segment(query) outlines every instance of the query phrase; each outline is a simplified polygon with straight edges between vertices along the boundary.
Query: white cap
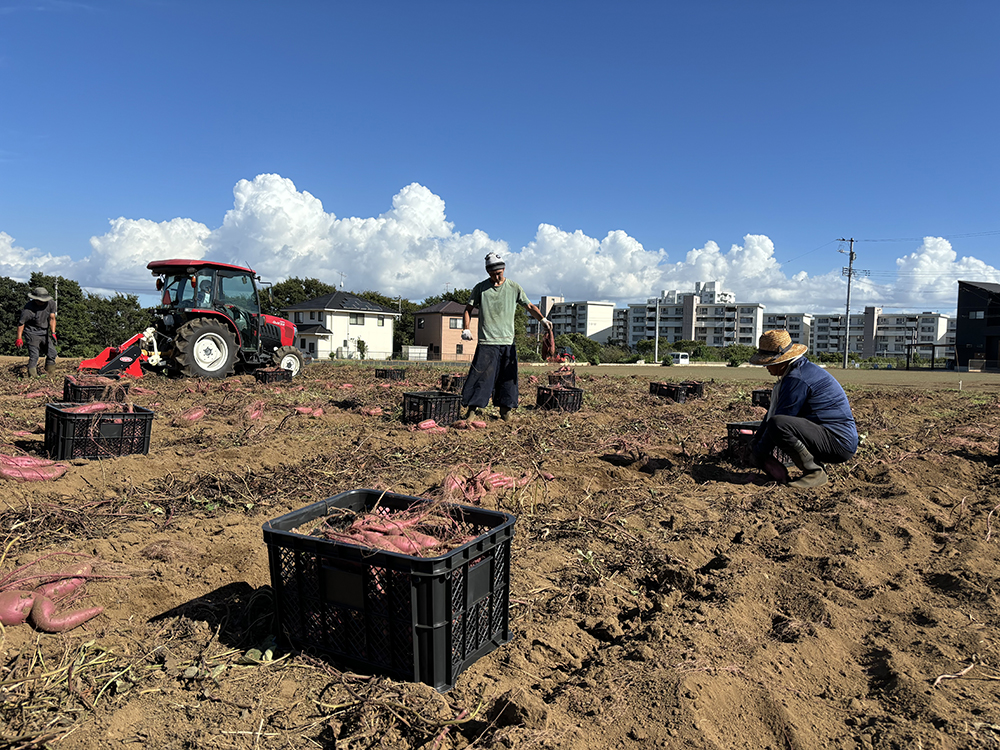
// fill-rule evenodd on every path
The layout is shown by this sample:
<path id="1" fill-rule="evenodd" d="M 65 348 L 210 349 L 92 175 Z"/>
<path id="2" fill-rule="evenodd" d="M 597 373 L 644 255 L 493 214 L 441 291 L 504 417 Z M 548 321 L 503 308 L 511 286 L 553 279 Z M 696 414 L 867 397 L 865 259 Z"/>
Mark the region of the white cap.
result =
<path id="1" fill-rule="evenodd" d="M 499 254 L 492 252 L 485 257 L 485 265 L 487 270 L 500 266 L 505 266 L 505 262 Z"/>

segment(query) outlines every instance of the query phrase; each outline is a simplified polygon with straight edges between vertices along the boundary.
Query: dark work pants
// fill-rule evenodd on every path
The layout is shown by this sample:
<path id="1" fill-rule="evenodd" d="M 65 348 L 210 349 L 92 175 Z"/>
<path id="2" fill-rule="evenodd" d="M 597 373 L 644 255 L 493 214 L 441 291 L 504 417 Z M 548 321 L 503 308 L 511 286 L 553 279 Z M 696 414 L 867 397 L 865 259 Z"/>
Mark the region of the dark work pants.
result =
<path id="1" fill-rule="evenodd" d="M 775 446 L 790 455 L 795 455 L 790 446 L 792 441 L 796 439 L 803 443 L 818 463 L 842 463 L 850 459 L 854 454 L 846 449 L 839 443 L 836 435 L 827 428 L 805 418 L 782 415 L 777 415 L 768 419 L 762 434 L 758 435 L 755 440 L 755 453 L 759 456 L 769 455 Z"/>
<path id="2" fill-rule="evenodd" d="M 492 395 L 494 405 L 514 409 L 518 404 L 518 363 L 515 345 L 490 345 L 478 344 L 462 393 L 462 405 L 468 407 L 486 407 Z"/>
<path id="3" fill-rule="evenodd" d="M 56 343 L 51 337 L 48 331 L 36 332 L 29 331 L 26 327 L 23 335 L 29 356 L 28 363 L 28 369 L 36 368 L 40 355 L 44 353 L 46 364 L 54 364 L 56 360 Z"/>

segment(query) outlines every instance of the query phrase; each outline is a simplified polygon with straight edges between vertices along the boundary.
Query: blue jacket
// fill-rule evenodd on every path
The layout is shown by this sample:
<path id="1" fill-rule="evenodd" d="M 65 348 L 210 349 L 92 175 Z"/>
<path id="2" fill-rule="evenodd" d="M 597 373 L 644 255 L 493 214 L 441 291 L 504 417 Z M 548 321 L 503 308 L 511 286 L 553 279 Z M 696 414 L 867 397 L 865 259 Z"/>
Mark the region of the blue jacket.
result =
<path id="1" fill-rule="evenodd" d="M 781 415 L 801 417 L 827 428 L 833 433 L 844 448 L 853 454 L 857 449 L 859 441 L 856 425 L 846 394 L 835 378 L 822 368 L 804 358 L 792 362 L 780 382 L 776 400 L 756 434 L 761 435 L 770 416 Z"/>

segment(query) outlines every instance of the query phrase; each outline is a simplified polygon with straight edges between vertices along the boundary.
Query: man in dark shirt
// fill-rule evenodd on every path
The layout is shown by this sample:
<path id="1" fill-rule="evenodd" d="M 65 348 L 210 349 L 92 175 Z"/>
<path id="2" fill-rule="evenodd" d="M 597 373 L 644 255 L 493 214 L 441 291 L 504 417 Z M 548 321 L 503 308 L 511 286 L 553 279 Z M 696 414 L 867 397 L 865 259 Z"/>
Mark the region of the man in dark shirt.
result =
<path id="1" fill-rule="evenodd" d="M 787 330 L 766 331 L 760 338 L 758 350 L 750 360 L 751 364 L 766 366 L 770 374 L 779 378 L 771 393 L 771 403 L 767 414 L 756 432 L 751 445 L 755 463 L 775 479 L 796 488 L 810 488 L 822 486 L 828 479 L 822 463 L 841 463 L 851 458 L 857 450 L 859 439 L 852 411 L 843 388 L 828 372 L 803 357 L 807 347 L 801 344 L 793 344 Z M 788 471 L 772 456 L 775 447 L 788 454 L 803 473 L 798 479 L 788 482 Z"/>
<path id="2" fill-rule="evenodd" d="M 28 364 L 28 376 L 37 376 L 37 365 L 41 352 L 45 353 L 45 372 L 51 375 L 54 371 L 56 356 L 56 316 L 57 304 L 44 287 L 38 287 L 31 290 L 28 295 L 28 301 L 21 313 L 16 335 L 16 344 L 19 348 L 27 343 L 29 357 Z"/>

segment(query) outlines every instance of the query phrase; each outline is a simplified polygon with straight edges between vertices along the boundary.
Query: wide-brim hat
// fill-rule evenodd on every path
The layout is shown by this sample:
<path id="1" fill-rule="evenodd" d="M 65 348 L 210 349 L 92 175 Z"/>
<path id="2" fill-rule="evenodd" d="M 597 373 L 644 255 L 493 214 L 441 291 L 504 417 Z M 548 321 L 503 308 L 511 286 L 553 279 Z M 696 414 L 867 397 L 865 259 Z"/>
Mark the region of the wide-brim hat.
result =
<path id="1" fill-rule="evenodd" d="M 43 302 L 51 301 L 52 298 L 44 287 L 37 287 L 29 291 L 28 296 L 29 299 Z"/>
<path id="2" fill-rule="evenodd" d="M 759 337 L 758 350 L 749 360 L 750 364 L 763 366 L 779 364 L 799 358 L 807 351 L 808 347 L 802 344 L 796 344 L 792 342 L 790 335 L 786 330 L 774 330 L 766 332 Z"/>

